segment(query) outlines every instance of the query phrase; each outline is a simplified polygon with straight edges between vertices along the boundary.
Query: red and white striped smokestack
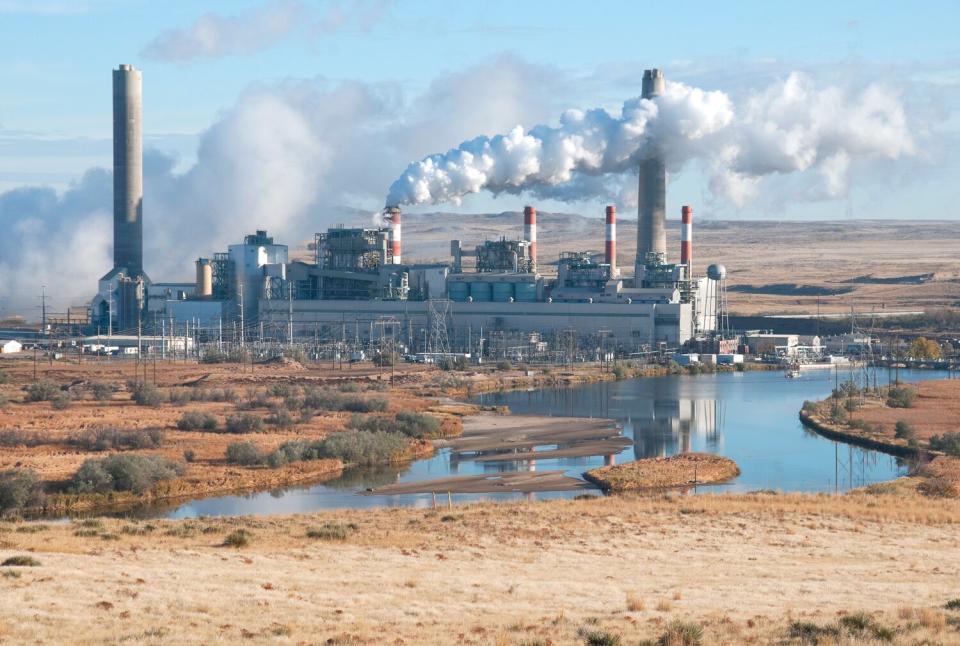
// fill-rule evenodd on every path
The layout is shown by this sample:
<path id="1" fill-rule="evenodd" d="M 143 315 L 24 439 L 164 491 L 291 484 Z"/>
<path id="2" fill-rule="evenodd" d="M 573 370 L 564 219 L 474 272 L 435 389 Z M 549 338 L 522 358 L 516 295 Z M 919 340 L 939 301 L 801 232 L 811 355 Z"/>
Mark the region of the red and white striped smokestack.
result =
<path id="1" fill-rule="evenodd" d="M 537 259 L 537 238 L 536 215 L 536 211 L 535 207 L 529 206 L 525 206 L 524 211 L 524 239 L 530 242 L 530 253 L 532 262 L 536 265 Z"/>
<path id="2" fill-rule="evenodd" d="M 390 231 L 389 238 L 391 246 L 392 259 L 392 263 L 396 265 L 401 264 L 402 237 L 401 232 L 401 212 L 399 207 L 390 207 L 387 209 L 388 215 L 389 229 Z"/>
<path id="3" fill-rule="evenodd" d="M 690 267 L 692 264 L 692 215 L 693 211 L 692 207 L 688 205 L 683 205 L 682 210 L 680 263 Z"/>
<path id="4" fill-rule="evenodd" d="M 609 204 L 606 208 L 606 223 L 605 246 L 605 262 L 611 266 L 611 273 L 616 274 L 616 207 Z"/>

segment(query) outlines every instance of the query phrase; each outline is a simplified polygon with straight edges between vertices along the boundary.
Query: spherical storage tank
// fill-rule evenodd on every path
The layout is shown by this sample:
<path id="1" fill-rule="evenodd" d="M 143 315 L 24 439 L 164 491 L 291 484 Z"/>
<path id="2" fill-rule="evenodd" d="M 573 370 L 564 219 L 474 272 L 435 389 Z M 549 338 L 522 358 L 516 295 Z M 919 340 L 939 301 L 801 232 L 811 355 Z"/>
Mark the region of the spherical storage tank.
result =
<path id="1" fill-rule="evenodd" d="M 708 278 L 712 280 L 722 280 L 726 278 L 726 269 L 724 265 L 720 264 L 712 264 L 708 266 L 707 271 Z"/>
<path id="2" fill-rule="evenodd" d="M 463 282 L 450 282 L 448 285 L 448 293 L 451 300 L 458 302 L 466 302 L 469 295 L 469 287 L 467 283 Z"/>
<path id="3" fill-rule="evenodd" d="M 514 286 L 515 300 L 519 302 L 534 302 L 536 299 L 537 291 L 537 287 L 535 283 L 516 283 Z"/>
<path id="4" fill-rule="evenodd" d="M 493 301 L 498 302 L 509 302 L 513 297 L 513 284 L 508 282 L 497 282 L 493 284 Z"/>
<path id="5" fill-rule="evenodd" d="M 470 295 L 475 302 L 489 302 L 491 299 L 491 287 L 490 283 L 484 282 L 472 282 L 470 285 Z"/>

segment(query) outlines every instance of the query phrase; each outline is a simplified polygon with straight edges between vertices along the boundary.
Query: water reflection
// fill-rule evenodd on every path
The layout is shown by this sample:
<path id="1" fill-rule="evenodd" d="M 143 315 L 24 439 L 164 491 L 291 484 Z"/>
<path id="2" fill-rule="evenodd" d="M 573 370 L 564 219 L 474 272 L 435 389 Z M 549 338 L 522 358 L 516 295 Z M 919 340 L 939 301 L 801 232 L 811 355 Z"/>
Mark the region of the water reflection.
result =
<path id="1" fill-rule="evenodd" d="M 331 508 L 382 506 L 431 506 L 431 495 L 361 496 L 357 492 L 392 482 L 409 482 L 458 475 L 490 474 L 527 469 L 537 471 L 562 470 L 575 478 L 592 467 L 650 457 L 671 455 L 684 451 L 707 451 L 735 459 L 743 473 L 723 490 L 841 491 L 896 477 L 906 472 L 907 465 L 885 454 L 836 443 L 806 430 L 798 421 L 798 412 L 805 399 L 820 399 L 830 394 L 835 375 L 814 371 L 795 379 L 784 379 L 781 372 L 757 372 L 651 378 L 534 391 L 487 394 L 476 399 L 486 404 L 505 405 L 518 414 L 615 419 L 633 443 L 616 454 L 559 458 L 542 457 L 524 462 L 478 462 L 445 450 L 408 465 L 348 470 L 332 481 L 271 492 L 212 498 L 185 503 L 173 510 L 153 507 L 137 514 L 180 516 L 292 513 Z M 523 494 L 468 494 L 454 496 L 455 502 L 498 499 L 525 499 Z M 944 378 L 947 374 L 930 371 L 900 371 L 902 381 Z M 582 495 L 578 492 L 544 492 L 526 497 L 537 500 Z"/>

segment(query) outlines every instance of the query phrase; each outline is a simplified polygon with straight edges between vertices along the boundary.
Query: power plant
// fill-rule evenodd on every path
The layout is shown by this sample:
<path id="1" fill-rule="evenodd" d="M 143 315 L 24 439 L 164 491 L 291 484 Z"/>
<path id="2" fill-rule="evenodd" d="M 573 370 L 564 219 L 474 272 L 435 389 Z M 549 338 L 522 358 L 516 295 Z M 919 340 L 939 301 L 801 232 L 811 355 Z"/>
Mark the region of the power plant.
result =
<path id="1" fill-rule="evenodd" d="M 450 240 L 450 261 L 430 264 L 404 262 L 400 207 L 388 204 L 375 225 L 357 228 L 333 227 L 314 235 L 311 261 L 289 259 L 288 247 L 261 230 L 245 236 L 242 242 L 197 260 L 195 283 L 152 283 L 142 270 L 141 74 L 130 65 L 122 65 L 114 73 L 114 268 L 101 279 L 91 316 L 103 333 L 146 326 L 155 334 L 190 334 L 197 342 L 310 341 L 340 350 L 385 340 L 408 353 L 458 353 L 483 355 L 497 348 L 504 354 L 558 353 L 577 354 L 572 348 L 585 347 L 622 356 L 678 349 L 696 339 L 710 343 L 722 317 L 721 290 L 706 276 L 694 275 L 692 257 L 692 208 L 683 206 L 680 261 L 670 264 L 666 248 L 666 174 L 662 154 L 656 152 L 639 161 L 638 241 L 633 278 L 621 275 L 616 242 L 616 207 L 609 205 L 604 212 L 602 256 L 575 248 L 560 250 L 555 277 L 542 274 L 537 249 L 537 209 L 526 205 L 518 236 L 478 241 Z M 642 81 L 643 98 L 653 98 L 664 92 L 663 72 L 646 69 Z"/>

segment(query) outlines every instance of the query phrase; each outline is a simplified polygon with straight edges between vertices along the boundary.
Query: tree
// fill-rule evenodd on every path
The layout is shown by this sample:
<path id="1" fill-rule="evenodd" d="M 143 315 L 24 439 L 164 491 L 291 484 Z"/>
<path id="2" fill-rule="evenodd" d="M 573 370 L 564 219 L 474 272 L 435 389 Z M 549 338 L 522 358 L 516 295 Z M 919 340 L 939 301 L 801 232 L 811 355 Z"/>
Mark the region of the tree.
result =
<path id="1" fill-rule="evenodd" d="M 930 359 L 935 360 L 941 358 L 942 354 L 939 344 L 933 340 L 929 340 L 924 337 L 918 337 L 911 345 L 907 353 L 910 358 L 917 359 Z"/>

